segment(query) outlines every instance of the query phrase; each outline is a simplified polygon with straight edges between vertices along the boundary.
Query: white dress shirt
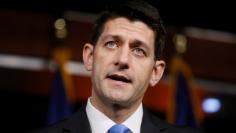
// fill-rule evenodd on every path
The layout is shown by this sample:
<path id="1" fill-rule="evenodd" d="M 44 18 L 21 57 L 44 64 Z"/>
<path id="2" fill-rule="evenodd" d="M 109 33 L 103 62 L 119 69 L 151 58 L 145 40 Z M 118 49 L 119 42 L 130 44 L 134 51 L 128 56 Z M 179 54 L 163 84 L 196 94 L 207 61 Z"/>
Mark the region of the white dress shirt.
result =
<path id="1" fill-rule="evenodd" d="M 103 113 L 101 112 L 92 105 L 89 98 L 87 102 L 86 109 L 86 111 L 91 128 L 92 132 L 93 133 L 107 133 L 107 132 L 109 129 L 111 127 L 116 124 L 116 123 L 109 118 Z M 132 132 L 133 133 L 140 133 L 141 124 L 143 115 L 143 109 L 142 104 L 140 104 L 136 111 L 126 120 L 121 124 L 123 124 L 129 128 Z"/>

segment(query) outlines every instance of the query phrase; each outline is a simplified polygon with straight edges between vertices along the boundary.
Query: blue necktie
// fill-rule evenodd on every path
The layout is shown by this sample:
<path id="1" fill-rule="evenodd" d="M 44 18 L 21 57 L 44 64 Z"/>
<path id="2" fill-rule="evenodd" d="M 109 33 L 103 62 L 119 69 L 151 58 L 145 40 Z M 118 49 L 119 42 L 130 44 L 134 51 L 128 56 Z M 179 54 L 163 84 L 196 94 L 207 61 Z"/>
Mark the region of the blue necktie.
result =
<path id="1" fill-rule="evenodd" d="M 108 130 L 108 133 L 131 133 L 130 129 L 124 125 L 122 124 L 117 124 L 113 126 Z"/>

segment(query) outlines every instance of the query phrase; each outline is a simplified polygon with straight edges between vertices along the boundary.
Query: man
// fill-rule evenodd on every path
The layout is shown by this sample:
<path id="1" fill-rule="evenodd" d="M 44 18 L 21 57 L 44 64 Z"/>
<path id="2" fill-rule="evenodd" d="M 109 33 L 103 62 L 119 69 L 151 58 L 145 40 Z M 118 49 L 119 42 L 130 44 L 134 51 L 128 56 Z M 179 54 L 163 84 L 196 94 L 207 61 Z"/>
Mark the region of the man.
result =
<path id="1" fill-rule="evenodd" d="M 103 12 L 96 22 L 94 32 L 90 43 L 85 43 L 83 50 L 83 58 L 86 69 L 91 72 L 92 86 L 92 93 L 85 107 L 84 106 L 70 118 L 39 131 L 42 133 L 59 133 L 63 132 L 72 133 L 113 133 L 114 128 L 110 128 L 117 124 L 119 126 L 115 126 L 115 130 L 121 127 L 124 128 L 125 132 L 140 133 L 190 133 L 196 131 L 187 128 L 172 126 L 157 118 L 145 109 L 142 104 L 143 97 L 149 85 L 154 86 L 158 83 L 162 76 L 165 68 L 165 62 L 161 58 L 161 54 L 164 44 L 165 34 L 165 30 L 162 24 L 162 21 L 158 12 L 154 7 L 142 1 L 131 1 L 109 8 L 107 11 Z"/>

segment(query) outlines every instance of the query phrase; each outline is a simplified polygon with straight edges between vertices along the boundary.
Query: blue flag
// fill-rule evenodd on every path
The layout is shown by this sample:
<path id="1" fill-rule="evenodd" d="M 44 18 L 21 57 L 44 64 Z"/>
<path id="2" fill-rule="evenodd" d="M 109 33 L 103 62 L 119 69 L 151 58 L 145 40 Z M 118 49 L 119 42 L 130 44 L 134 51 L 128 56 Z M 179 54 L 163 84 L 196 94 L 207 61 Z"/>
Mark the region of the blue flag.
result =
<path id="1" fill-rule="evenodd" d="M 72 106 L 71 106 L 67 96 L 66 93 L 62 77 L 61 73 L 59 69 L 57 69 L 54 76 L 53 83 L 52 91 L 49 103 L 48 116 L 46 123 L 48 126 L 48 124 L 52 124 L 58 121 L 68 117 L 72 114 Z"/>
<path id="2" fill-rule="evenodd" d="M 170 72 L 170 81 L 171 85 L 169 93 L 169 99 L 170 99 L 168 112 L 167 114 L 167 118 L 170 123 L 174 124 L 187 126 L 191 127 L 198 128 L 200 127 L 200 123 L 202 119 L 202 116 L 200 110 L 199 101 L 195 91 L 193 89 L 192 81 L 193 79 L 192 72 L 189 66 L 182 58 L 178 56 L 174 56 L 171 63 Z"/>
<path id="3" fill-rule="evenodd" d="M 175 113 L 175 123 L 179 125 L 185 125 L 193 127 L 197 127 L 197 125 L 194 113 L 192 102 L 191 94 L 190 92 L 188 83 L 186 78 L 182 72 L 180 72 L 177 74 L 176 89 L 176 96 Z"/>

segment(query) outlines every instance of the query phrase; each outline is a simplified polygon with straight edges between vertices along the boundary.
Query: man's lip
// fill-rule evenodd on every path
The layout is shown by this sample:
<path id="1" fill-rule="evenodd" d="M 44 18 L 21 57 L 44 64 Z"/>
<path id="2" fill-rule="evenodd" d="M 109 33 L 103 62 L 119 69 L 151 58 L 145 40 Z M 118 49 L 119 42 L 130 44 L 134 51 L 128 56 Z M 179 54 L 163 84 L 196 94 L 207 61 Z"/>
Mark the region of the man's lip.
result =
<path id="1" fill-rule="evenodd" d="M 112 75 L 108 75 L 107 78 L 117 81 L 119 81 L 127 83 L 132 83 L 132 80 L 128 77 L 124 75 L 116 74 L 110 74 Z"/>

